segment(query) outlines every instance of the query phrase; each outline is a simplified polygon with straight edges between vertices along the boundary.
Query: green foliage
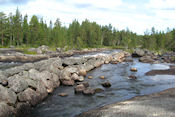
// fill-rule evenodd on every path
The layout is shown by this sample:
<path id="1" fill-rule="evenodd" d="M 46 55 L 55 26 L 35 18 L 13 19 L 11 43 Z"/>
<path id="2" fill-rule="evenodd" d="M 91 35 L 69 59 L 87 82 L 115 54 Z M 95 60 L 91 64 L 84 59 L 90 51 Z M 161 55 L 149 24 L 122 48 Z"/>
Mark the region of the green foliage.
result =
<path id="1" fill-rule="evenodd" d="M 169 31 L 167 33 L 161 32 L 156 31 L 154 27 L 151 30 L 149 34 L 148 30 L 144 35 L 138 35 L 134 33 L 128 29 L 119 31 L 114 28 L 111 24 L 103 26 L 100 25 L 95 22 L 91 22 L 87 19 L 79 23 L 78 20 L 74 20 L 70 23 L 69 27 L 62 26 L 62 22 L 58 19 L 53 23 L 51 20 L 48 26 L 43 19 L 33 15 L 30 20 L 27 15 L 23 17 L 18 9 L 17 9 L 15 14 L 10 13 L 8 16 L 2 12 L 0 12 L 0 47 L 7 47 L 11 45 L 20 47 L 23 45 L 30 47 L 37 47 L 44 44 L 50 46 L 54 51 L 57 46 L 62 48 L 66 47 L 66 49 L 74 49 L 91 48 L 106 47 L 120 49 L 125 49 L 131 52 L 133 48 L 137 48 L 139 47 L 157 51 L 162 50 L 171 50 L 175 51 L 175 30 Z M 34 54 L 36 53 L 31 53 L 26 50 L 24 51 L 30 54 Z"/>

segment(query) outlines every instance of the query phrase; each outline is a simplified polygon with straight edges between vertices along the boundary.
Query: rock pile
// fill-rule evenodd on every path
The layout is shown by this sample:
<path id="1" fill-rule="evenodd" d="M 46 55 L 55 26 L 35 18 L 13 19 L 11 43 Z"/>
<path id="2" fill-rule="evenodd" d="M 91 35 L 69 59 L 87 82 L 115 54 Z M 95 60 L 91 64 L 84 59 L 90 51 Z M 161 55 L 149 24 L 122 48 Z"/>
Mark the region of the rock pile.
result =
<path id="1" fill-rule="evenodd" d="M 26 112 L 26 108 L 31 108 L 29 107 L 34 106 L 48 96 L 48 94 L 53 92 L 55 88 L 60 86 L 60 84 L 68 86 L 72 86 L 77 82 L 82 82 L 82 85 L 81 83 L 75 87 L 75 92 L 77 93 L 81 92 L 85 95 L 91 95 L 95 93 L 95 90 L 89 87 L 88 83 L 84 83 L 81 81 L 84 81 L 84 77 L 88 71 L 100 66 L 103 64 L 108 63 L 112 61 L 116 61 L 121 62 L 125 56 L 126 52 L 121 52 L 117 53 L 113 53 L 108 55 L 102 55 L 94 57 L 74 57 L 64 58 L 62 59 L 58 57 L 54 58 L 50 58 L 47 60 L 31 63 L 27 63 L 20 66 L 8 69 L 4 71 L 0 71 L 0 116 L 7 116 L 5 117 L 17 116 L 21 113 L 22 113 Z M 61 96 L 67 96 L 64 94 L 58 94 Z M 108 86 L 106 85 L 105 87 L 109 87 L 109 83 Z"/>

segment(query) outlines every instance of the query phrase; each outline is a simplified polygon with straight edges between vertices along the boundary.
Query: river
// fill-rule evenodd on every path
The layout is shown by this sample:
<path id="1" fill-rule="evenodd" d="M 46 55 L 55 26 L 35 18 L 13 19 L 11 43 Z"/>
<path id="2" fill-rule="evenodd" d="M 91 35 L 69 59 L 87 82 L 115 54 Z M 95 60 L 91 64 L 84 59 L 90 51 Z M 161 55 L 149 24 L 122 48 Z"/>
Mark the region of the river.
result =
<path id="1" fill-rule="evenodd" d="M 174 87 L 175 81 L 175 76 L 171 75 L 163 75 L 149 76 L 145 76 L 145 73 L 151 70 L 156 69 L 167 69 L 169 68 L 169 64 L 157 64 L 141 63 L 137 60 L 139 59 L 134 59 L 134 62 L 130 63 L 109 64 L 105 64 L 100 67 L 93 70 L 89 72 L 88 73 L 85 79 L 85 81 L 89 82 L 91 88 L 101 88 L 105 91 L 96 94 L 92 96 L 86 96 L 79 94 L 74 94 L 74 87 L 71 87 L 61 86 L 56 89 L 53 94 L 52 94 L 46 99 L 41 103 L 34 108 L 29 116 L 32 117 L 72 117 L 85 111 L 103 106 L 109 104 L 122 101 L 137 96 L 159 92 L 166 89 Z M 110 88 L 104 88 L 101 86 L 101 82 L 109 81 L 112 85 Z M 135 75 L 139 79 L 133 80 L 130 79 L 127 77 L 131 75 Z M 68 94 L 68 96 L 66 97 L 60 97 L 58 94 L 63 92 Z M 138 70 L 138 72 L 131 72 L 130 69 L 132 67 L 136 67 Z M 106 79 L 101 79 L 98 77 L 102 75 L 104 75 Z M 86 78 L 90 75 L 94 77 L 91 79 Z M 96 55 L 95 52 L 94 54 L 90 54 L 92 55 Z"/>

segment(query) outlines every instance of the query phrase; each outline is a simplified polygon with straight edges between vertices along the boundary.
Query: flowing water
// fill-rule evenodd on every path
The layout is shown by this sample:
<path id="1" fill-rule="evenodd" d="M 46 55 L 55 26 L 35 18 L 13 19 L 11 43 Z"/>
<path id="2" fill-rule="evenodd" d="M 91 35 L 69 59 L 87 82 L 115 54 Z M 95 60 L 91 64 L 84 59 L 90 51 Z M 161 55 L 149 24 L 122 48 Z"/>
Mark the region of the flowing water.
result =
<path id="1" fill-rule="evenodd" d="M 154 69 L 168 69 L 170 65 L 166 64 L 154 64 L 142 63 L 138 62 L 138 59 L 134 59 L 134 63 L 129 63 L 109 64 L 105 64 L 100 67 L 88 72 L 87 76 L 91 75 L 94 79 L 88 79 L 86 76 L 85 81 L 89 82 L 91 88 L 101 88 L 105 91 L 96 94 L 92 96 L 86 96 L 79 94 L 74 94 L 74 87 L 71 87 L 61 86 L 56 89 L 52 95 L 51 95 L 41 103 L 34 108 L 32 112 L 29 116 L 32 117 L 72 117 L 85 111 L 109 104 L 121 101 L 137 96 L 142 95 L 149 94 L 162 91 L 163 90 L 174 87 L 175 81 L 175 76 L 169 75 L 165 75 L 147 76 L 143 75 L 147 72 Z M 101 82 L 109 81 L 112 85 L 110 88 L 104 88 L 101 86 Z M 60 97 L 58 94 L 63 92 L 68 93 L 68 97 Z M 135 75 L 139 78 L 135 80 L 128 79 L 130 78 L 127 77 L 131 75 Z M 136 67 L 138 70 L 138 72 L 131 72 L 130 69 L 132 67 Z M 106 79 L 101 79 L 98 77 L 102 75 L 104 75 Z"/>

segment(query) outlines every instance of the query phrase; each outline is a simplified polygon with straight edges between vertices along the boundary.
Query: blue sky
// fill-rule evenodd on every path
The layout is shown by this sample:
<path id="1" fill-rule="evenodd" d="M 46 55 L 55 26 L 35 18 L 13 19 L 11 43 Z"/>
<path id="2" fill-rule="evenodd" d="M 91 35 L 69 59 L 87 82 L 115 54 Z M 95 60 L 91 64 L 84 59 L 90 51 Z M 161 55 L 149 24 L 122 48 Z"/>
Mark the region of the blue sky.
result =
<path id="1" fill-rule="evenodd" d="M 175 28 L 175 0 L 0 0 L 0 10 L 8 14 L 11 12 L 14 13 L 17 6 L 23 15 L 28 14 L 29 18 L 33 15 L 38 15 L 36 16 L 42 17 L 48 22 L 50 20 L 55 21 L 57 17 L 62 21 L 63 25 L 67 26 L 73 21 L 71 20 L 77 19 L 81 22 L 83 20 L 87 18 L 91 21 L 95 21 L 99 24 L 104 25 L 108 25 L 110 22 L 116 29 L 120 30 L 128 28 L 134 32 L 139 34 L 143 34 L 147 29 L 150 30 L 154 26 L 158 30 L 166 30 L 168 26 L 170 29 Z"/>

